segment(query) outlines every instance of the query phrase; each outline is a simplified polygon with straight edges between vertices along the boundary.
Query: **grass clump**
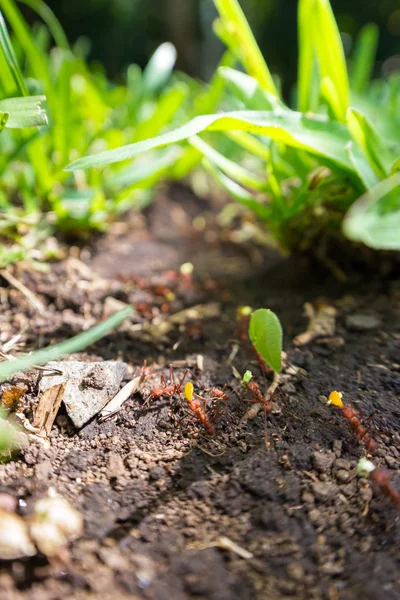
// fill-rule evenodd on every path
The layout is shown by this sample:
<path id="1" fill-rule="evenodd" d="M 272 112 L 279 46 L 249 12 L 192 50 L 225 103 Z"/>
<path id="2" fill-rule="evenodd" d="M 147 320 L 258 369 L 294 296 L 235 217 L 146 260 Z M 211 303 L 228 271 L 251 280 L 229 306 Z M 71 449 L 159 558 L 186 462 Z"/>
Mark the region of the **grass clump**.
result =
<path id="1" fill-rule="evenodd" d="M 85 40 L 80 40 L 71 48 L 57 18 L 42 0 L 23 0 L 42 20 L 32 28 L 28 26 L 15 0 L 3 0 L 0 13 L 3 34 L 6 30 L 5 19 L 13 33 L 12 42 L 8 34 L 0 36 L 0 93 L 3 97 L 22 96 L 14 101 L 6 100 L 0 102 L 0 111 L 10 109 L 8 123 L 15 123 L 23 106 L 25 116 L 32 106 L 25 95 L 35 93 L 34 101 L 42 106 L 45 97 L 48 122 L 23 122 L 31 127 L 26 133 L 7 132 L 0 137 L 0 214 L 3 237 L 11 238 L 22 247 L 38 246 L 38 238 L 45 239 L 54 227 L 79 234 L 85 234 L 94 229 L 105 229 L 114 216 L 132 206 L 141 208 L 151 201 L 155 183 L 168 174 L 182 176 L 202 158 L 196 150 L 177 148 L 155 149 L 145 156 L 127 160 L 111 166 L 102 173 L 95 169 L 73 174 L 63 169 L 67 164 L 82 155 L 112 150 L 125 144 L 137 143 L 148 136 L 155 136 L 168 127 L 179 125 L 198 112 L 214 110 L 222 92 L 221 79 L 218 73 L 207 90 L 190 77 L 173 72 L 176 56 L 175 48 L 169 43 L 162 44 L 155 52 L 143 71 L 135 64 L 129 65 L 121 82 L 113 83 L 108 80 L 101 65 L 89 66 L 86 59 L 88 48 Z M 34 243 L 25 233 L 27 229 L 33 230 Z M 40 130 L 32 129 L 33 125 L 45 125 Z M 231 64 L 226 57 L 221 64 Z"/>
<path id="2" fill-rule="evenodd" d="M 215 24 L 215 31 L 236 61 L 242 65 L 247 73 L 222 65 L 217 71 L 230 92 L 230 110 L 196 117 L 184 125 L 161 135 L 76 160 L 67 169 L 73 171 L 114 164 L 155 150 L 184 143 L 203 157 L 203 165 L 228 192 L 265 222 L 282 249 L 288 251 L 313 247 L 321 236 L 347 237 L 377 249 L 399 249 L 400 201 L 399 188 L 400 120 L 399 116 L 400 78 L 395 74 L 386 81 L 371 81 L 377 38 L 376 28 L 371 24 L 363 30 L 348 69 L 338 28 L 328 0 L 300 0 L 298 14 L 299 38 L 299 59 L 298 80 L 291 109 L 282 98 L 277 80 L 271 74 L 237 0 L 213 0 L 220 15 Z M 222 136 L 228 136 L 242 150 L 249 167 L 237 164 L 236 154 L 222 153 L 215 148 Z"/>

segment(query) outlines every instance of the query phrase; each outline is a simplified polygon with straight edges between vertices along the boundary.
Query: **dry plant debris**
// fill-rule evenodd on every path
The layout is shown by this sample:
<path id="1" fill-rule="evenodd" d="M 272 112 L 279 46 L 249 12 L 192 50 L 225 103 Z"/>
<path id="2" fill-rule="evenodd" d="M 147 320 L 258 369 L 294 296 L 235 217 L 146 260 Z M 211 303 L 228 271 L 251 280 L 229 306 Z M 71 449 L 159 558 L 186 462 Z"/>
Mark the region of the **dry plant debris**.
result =
<path id="1" fill-rule="evenodd" d="M 322 301 L 316 303 L 316 307 L 315 309 L 311 303 L 305 303 L 304 307 L 305 313 L 309 320 L 309 323 L 306 331 L 298 335 L 294 338 L 293 343 L 296 346 L 303 346 L 319 338 L 332 338 L 335 336 L 337 311 L 335 307 Z"/>

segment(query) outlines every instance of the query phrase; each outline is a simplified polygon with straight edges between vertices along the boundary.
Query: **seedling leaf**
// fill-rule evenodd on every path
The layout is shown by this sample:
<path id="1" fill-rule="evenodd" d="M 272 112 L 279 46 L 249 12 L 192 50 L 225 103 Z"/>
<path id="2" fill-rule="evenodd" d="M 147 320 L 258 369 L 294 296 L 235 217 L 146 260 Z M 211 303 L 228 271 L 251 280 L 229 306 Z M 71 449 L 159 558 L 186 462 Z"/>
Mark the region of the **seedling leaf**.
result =
<path id="1" fill-rule="evenodd" d="M 344 234 L 352 240 L 362 242 L 375 249 L 400 250 L 400 173 L 395 173 L 374 187 L 351 206 L 344 220 L 343 227 Z"/>
<path id="2" fill-rule="evenodd" d="M 252 343 L 257 351 L 265 361 L 276 373 L 280 373 L 281 369 L 282 339 L 282 328 L 279 319 L 275 313 L 268 309 L 258 309 L 251 315 L 249 327 L 249 336 Z"/>
<path id="3" fill-rule="evenodd" d="M 245 386 L 248 384 L 253 377 L 253 375 L 251 371 L 249 370 L 247 370 L 244 374 L 242 378 L 242 385 Z"/>

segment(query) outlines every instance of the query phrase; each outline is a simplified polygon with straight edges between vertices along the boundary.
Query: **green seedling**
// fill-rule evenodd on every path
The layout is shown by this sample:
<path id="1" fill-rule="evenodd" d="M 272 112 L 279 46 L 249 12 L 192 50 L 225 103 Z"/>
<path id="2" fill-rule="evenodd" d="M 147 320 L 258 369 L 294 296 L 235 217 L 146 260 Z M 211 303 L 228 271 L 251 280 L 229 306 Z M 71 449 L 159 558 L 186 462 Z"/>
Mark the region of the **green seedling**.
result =
<path id="1" fill-rule="evenodd" d="M 251 342 L 256 350 L 261 356 L 264 361 L 278 374 L 281 372 L 282 340 L 282 327 L 278 317 L 275 313 L 268 309 L 257 309 L 251 316 L 249 326 L 249 335 Z"/>
<path id="2" fill-rule="evenodd" d="M 219 16 L 214 29 L 237 61 L 241 62 L 247 74 L 224 65 L 217 72 L 231 94 L 226 104 L 235 110 L 197 116 L 179 128 L 155 137 L 79 159 L 67 167 L 72 171 L 111 164 L 171 145 L 181 144 L 203 156 L 203 166 L 231 196 L 255 213 L 268 227 L 283 250 L 316 248 L 323 233 L 337 237 L 343 233 L 352 240 L 361 241 L 374 248 L 400 249 L 399 223 L 400 207 L 397 180 L 394 174 L 399 167 L 400 120 L 398 106 L 400 94 L 400 78 L 394 74 L 385 81 L 371 82 L 377 39 L 377 29 L 370 25 L 363 30 L 348 69 L 338 28 L 328 0 L 300 0 L 298 17 L 299 33 L 299 62 L 297 91 L 292 108 L 285 103 L 252 34 L 238 0 L 214 0 Z M 224 154 L 215 147 L 224 136 L 231 142 Z M 360 195 L 370 191 L 373 202 L 356 202 Z M 238 148 L 240 157 L 246 157 L 246 167 L 237 164 Z M 380 183 L 387 182 L 393 193 Z M 391 230 L 389 236 L 384 235 L 388 226 Z"/>
<path id="3" fill-rule="evenodd" d="M 7 414 L 5 410 L 0 410 L 0 463 L 10 457 L 11 453 L 18 447 L 18 432 L 16 428 L 9 422 L 6 419 Z"/>
<path id="4" fill-rule="evenodd" d="M 249 370 L 247 370 L 244 374 L 241 382 L 243 386 L 243 387 L 247 387 L 247 385 L 251 380 L 253 377 L 253 375 L 251 371 Z"/>

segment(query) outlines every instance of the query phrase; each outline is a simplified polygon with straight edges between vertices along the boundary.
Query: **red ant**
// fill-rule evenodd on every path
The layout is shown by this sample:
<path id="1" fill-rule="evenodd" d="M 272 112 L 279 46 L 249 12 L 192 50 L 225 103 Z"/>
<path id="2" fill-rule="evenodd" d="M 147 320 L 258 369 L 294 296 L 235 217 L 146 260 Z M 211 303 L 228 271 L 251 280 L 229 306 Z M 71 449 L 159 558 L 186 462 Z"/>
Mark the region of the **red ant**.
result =
<path id="1" fill-rule="evenodd" d="M 215 428 L 209 417 L 206 412 L 206 400 L 194 394 L 194 390 L 192 382 L 186 382 L 184 390 L 184 398 L 188 403 L 189 409 L 193 412 L 204 427 L 209 435 L 215 435 Z"/>
<path id="2" fill-rule="evenodd" d="M 361 459 L 359 462 L 357 467 L 358 475 L 362 477 L 369 477 L 380 490 L 382 494 L 391 500 L 395 504 L 398 509 L 400 509 L 400 493 L 392 487 L 392 486 L 388 472 L 381 468 L 376 468 L 368 459 Z"/>
<path id="3" fill-rule="evenodd" d="M 358 440 L 363 440 L 367 452 L 372 453 L 376 450 L 376 444 L 366 428 L 362 424 L 357 410 L 353 407 L 344 405 L 342 398 L 342 392 L 332 391 L 329 396 L 328 404 L 332 404 L 340 409 L 342 414 L 349 422 L 354 432 L 355 438 Z"/>
<path id="4" fill-rule="evenodd" d="M 168 384 L 163 374 L 160 378 L 161 386 L 157 388 L 150 389 L 150 400 L 156 400 L 164 396 L 171 397 L 175 394 L 181 395 L 183 388 L 183 383 L 188 373 L 191 373 L 193 377 L 193 375 L 189 369 L 186 370 L 181 379 L 177 384 L 175 381 L 172 365 L 170 365 L 170 379 Z"/>
<path id="5" fill-rule="evenodd" d="M 272 408 L 272 401 L 275 396 L 281 390 L 277 387 L 270 396 L 265 397 L 261 392 L 259 384 L 254 381 L 250 381 L 244 385 L 251 393 L 251 397 L 243 401 L 258 404 L 264 408 L 266 419 L 271 412 Z"/>
<path id="6" fill-rule="evenodd" d="M 213 399 L 217 399 L 223 402 L 228 402 L 229 398 L 228 394 L 224 392 L 224 389 L 216 388 L 218 387 L 214 387 L 209 390 L 208 389 L 211 398 Z"/>
<path id="7" fill-rule="evenodd" d="M 391 486 L 389 474 L 383 469 L 375 468 L 370 475 L 370 479 L 378 486 L 381 491 L 383 495 L 391 499 L 398 509 L 400 510 L 400 493 Z"/>

